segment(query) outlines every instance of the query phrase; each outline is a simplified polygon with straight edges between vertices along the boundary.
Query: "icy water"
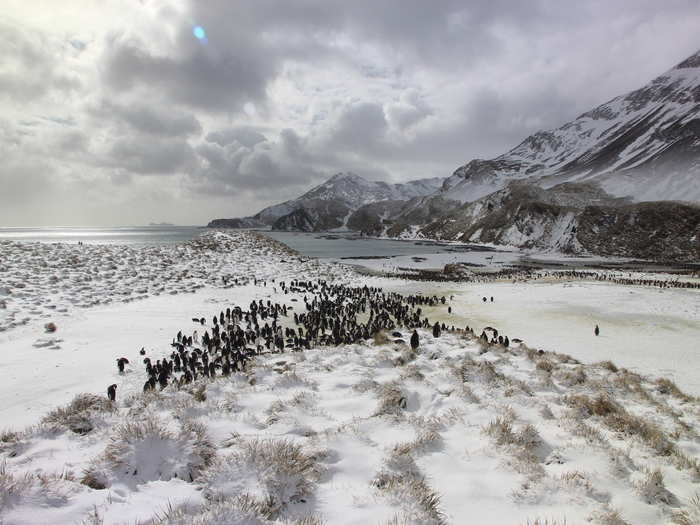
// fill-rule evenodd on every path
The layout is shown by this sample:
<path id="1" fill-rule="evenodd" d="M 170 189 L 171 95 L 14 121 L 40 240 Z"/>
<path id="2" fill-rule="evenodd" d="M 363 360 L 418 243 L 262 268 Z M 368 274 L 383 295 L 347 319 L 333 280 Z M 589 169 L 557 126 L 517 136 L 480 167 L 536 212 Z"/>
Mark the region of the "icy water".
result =
<path id="1" fill-rule="evenodd" d="M 475 252 L 497 253 L 492 248 L 473 245 L 450 245 L 426 241 L 375 239 L 362 237 L 349 233 L 338 234 L 265 231 L 264 234 L 283 243 L 304 255 L 319 258 L 334 258 L 338 259 L 349 258 L 371 258 L 418 255 Z"/>
<path id="2" fill-rule="evenodd" d="M 146 245 L 172 244 L 186 241 L 195 238 L 204 230 L 200 227 L 192 226 L 161 226 L 117 227 L 53 227 L 31 228 L 15 227 L 17 228 L 0 227 L 0 241 L 6 240 L 23 242 L 66 243 L 113 244 Z"/>

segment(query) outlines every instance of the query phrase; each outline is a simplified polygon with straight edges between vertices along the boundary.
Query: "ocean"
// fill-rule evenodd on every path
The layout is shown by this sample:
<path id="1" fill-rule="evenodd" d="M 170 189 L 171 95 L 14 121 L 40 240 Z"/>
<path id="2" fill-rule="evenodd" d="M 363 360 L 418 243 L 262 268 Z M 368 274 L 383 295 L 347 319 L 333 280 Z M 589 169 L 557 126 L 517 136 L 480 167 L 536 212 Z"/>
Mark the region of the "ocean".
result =
<path id="1" fill-rule="evenodd" d="M 108 244 L 147 245 L 172 244 L 186 241 L 195 238 L 202 232 L 203 228 L 196 226 L 173 226 L 159 225 L 157 226 L 114 227 L 41 227 L 37 228 L 23 227 L 0 227 L 0 241 L 6 240 L 23 242 L 62 243 Z"/>

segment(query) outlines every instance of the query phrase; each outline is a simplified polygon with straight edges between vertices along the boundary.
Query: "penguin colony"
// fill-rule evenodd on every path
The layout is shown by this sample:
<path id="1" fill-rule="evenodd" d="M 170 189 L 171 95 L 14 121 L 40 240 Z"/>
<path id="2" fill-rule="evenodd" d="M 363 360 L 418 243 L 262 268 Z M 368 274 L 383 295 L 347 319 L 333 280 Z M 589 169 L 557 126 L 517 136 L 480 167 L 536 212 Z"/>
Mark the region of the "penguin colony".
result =
<path id="1" fill-rule="evenodd" d="M 598 281 L 630 286 L 648 286 L 663 289 L 671 288 L 690 289 L 700 289 L 700 282 L 681 280 L 648 279 L 639 277 L 632 277 L 631 273 L 625 277 L 618 272 L 584 271 L 579 270 L 555 271 L 550 272 L 536 269 L 503 269 L 492 272 L 487 272 L 456 276 L 453 274 L 430 270 L 416 270 L 412 268 L 398 268 L 406 273 L 388 273 L 384 275 L 388 277 L 420 281 L 485 283 L 497 281 L 504 281 L 521 282 L 545 279 Z"/>
<path id="2" fill-rule="evenodd" d="M 282 281 L 277 284 L 284 294 L 302 294 L 305 310 L 299 314 L 286 304 L 260 300 L 251 302 L 247 311 L 238 306 L 228 308 L 212 318 L 209 327 L 204 317 L 191 318 L 204 333 L 200 336 L 197 330 L 188 336 L 180 329 L 171 343 L 173 350 L 169 357 L 154 362 L 148 357 L 142 358 L 147 377 L 142 390 L 163 389 L 170 385 L 177 387 L 191 382 L 202 376 L 212 378 L 244 371 L 250 358 L 256 355 L 289 351 L 300 351 L 316 346 L 350 344 L 369 339 L 383 331 L 391 332 L 395 343 L 405 343 L 398 328 L 413 329 L 409 344 L 415 350 L 419 345 L 418 328 L 431 329 L 434 337 L 439 337 L 445 331 L 475 334 L 468 325 L 463 329 L 437 322 L 431 323 L 423 313 L 423 307 L 446 305 L 447 297 L 415 295 L 406 296 L 374 287 L 353 287 L 321 281 L 304 281 L 294 280 L 289 283 Z M 481 340 L 488 343 L 510 346 L 510 339 L 488 326 L 480 335 Z M 122 357 L 117 360 L 118 371 L 122 374 L 129 359 Z M 116 384 L 108 388 L 108 399 L 115 401 Z M 140 354 L 145 357 L 146 351 L 142 347 Z M 266 282 L 254 281 L 266 287 Z"/>

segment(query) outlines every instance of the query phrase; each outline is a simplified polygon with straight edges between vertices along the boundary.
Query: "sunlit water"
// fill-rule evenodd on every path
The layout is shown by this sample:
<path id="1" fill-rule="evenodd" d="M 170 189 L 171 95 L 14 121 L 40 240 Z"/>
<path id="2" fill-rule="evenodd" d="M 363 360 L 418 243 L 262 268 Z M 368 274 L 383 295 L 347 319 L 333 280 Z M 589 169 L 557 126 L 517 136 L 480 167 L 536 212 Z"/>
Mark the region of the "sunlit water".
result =
<path id="1" fill-rule="evenodd" d="M 191 226 L 143 226 L 139 227 L 58 227 L 26 228 L 22 227 L 12 228 L 4 227 L 0 228 L 0 241 L 6 240 L 23 242 L 64 243 L 107 244 L 152 245 L 180 243 L 195 238 L 203 231 L 201 227 Z"/>

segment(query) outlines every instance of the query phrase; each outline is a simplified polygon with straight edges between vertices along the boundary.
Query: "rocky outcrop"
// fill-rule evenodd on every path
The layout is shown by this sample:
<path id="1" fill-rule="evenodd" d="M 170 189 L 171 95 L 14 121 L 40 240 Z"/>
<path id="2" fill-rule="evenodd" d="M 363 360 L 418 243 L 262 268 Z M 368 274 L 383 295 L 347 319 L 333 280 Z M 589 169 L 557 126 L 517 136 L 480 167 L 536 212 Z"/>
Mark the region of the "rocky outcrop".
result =
<path id="1" fill-rule="evenodd" d="M 344 226 L 346 217 L 351 213 L 351 209 L 343 203 L 335 200 L 327 200 L 315 199 L 304 202 L 304 206 L 276 220 L 272 226 L 272 230 L 293 231 L 324 231 L 339 228 Z"/>
<path id="2" fill-rule="evenodd" d="M 700 206 L 678 202 L 647 202 L 612 208 L 595 206 L 586 207 L 578 216 L 576 237 L 583 248 L 591 253 L 667 261 L 686 262 L 700 262 Z"/>
<path id="3" fill-rule="evenodd" d="M 628 199 L 614 198 L 590 183 L 567 183 L 546 190 L 532 184 L 519 182 L 512 183 L 500 191 L 471 203 L 430 223 L 419 231 L 419 236 L 435 239 L 500 244 L 541 251 L 554 251 L 572 254 L 595 254 L 661 260 L 700 261 L 700 207 L 693 204 L 674 202 L 629 203 Z"/>
<path id="4" fill-rule="evenodd" d="M 393 224 L 392 218 L 401 211 L 406 204 L 406 201 L 398 200 L 386 200 L 365 205 L 360 208 L 351 214 L 347 222 L 347 227 L 352 230 L 361 232 L 367 235 L 374 236 L 379 236 L 384 234 L 385 230 Z"/>
<path id="5" fill-rule="evenodd" d="M 207 228 L 225 228 L 248 229 L 264 228 L 268 225 L 253 218 L 247 217 L 245 218 L 221 219 L 214 219 L 207 224 Z"/>

